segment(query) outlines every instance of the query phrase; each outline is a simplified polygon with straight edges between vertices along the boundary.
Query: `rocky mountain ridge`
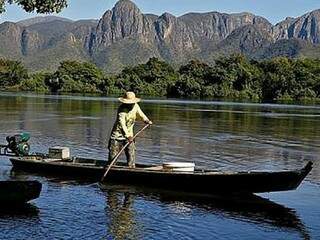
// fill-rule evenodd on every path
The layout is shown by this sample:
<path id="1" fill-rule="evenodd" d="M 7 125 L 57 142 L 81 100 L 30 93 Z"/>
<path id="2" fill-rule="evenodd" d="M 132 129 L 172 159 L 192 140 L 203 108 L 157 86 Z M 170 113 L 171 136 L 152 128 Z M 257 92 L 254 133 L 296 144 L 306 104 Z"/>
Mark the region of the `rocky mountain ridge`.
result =
<path id="1" fill-rule="evenodd" d="M 157 57 L 175 64 L 180 64 L 195 58 L 210 62 L 214 61 L 218 56 L 236 53 L 242 53 L 249 57 L 258 59 L 279 56 L 297 57 L 301 55 L 308 56 L 309 53 L 316 58 L 313 49 L 318 49 L 320 41 L 320 10 L 316 10 L 297 18 L 288 18 L 274 26 L 265 18 L 248 13 L 229 14 L 216 12 L 200 13 L 190 13 L 177 17 L 169 13 L 165 13 L 160 16 L 149 14 L 143 14 L 137 6 L 129 0 L 119 0 L 113 9 L 106 11 L 99 21 L 93 20 L 70 21 L 54 17 L 31 19 L 17 23 L 5 22 L 0 25 L 0 56 L 23 61 L 28 67 L 35 70 L 56 68 L 60 61 L 68 59 L 92 61 L 109 71 L 117 71 L 127 65 L 132 65 L 147 61 L 151 57 Z"/>

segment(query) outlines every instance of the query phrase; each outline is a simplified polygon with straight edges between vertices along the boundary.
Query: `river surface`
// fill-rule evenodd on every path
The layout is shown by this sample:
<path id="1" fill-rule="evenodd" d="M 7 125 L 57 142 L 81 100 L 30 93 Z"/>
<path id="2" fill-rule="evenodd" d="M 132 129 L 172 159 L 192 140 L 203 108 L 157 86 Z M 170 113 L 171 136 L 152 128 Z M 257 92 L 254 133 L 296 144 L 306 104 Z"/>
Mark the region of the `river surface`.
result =
<path id="1" fill-rule="evenodd" d="M 43 190 L 40 197 L 23 208 L 12 211 L 0 210 L 0 239 L 320 239 L 320 106 L 233 103 L 227 102 L 207 102 L 163 100 L 145 100 L 139 105 L 155 124 L 141 135 L 137 141 L 137 163 L 160 163 L 170 161 L 180 161 L 195 162 L 196 166 L 226 171 L 253 170 L 268 170 L 272 171 L 301 168 L 307 161 L 314 161 L 314 168 L 311 173 L 296 191 L 263 194 L 259 194 L 263 203 L 240 204 L 236 201 L 219 199 L 205 200 L 115 185 L 110 185 L 103 190 L 95 183 L 11 171 L 11 164 L 6 157 L 0 157 L 0 180 L 15 179 L 38 180 L 43 183 Z M 115 118 L 119 103 L 113 98 L 62 96 L 51 96 L 24 94 L 0 93 L 0 142 L 5 143 L 5 136 L 26 130 L 32 137 L 30 141 L 33 152 L 47 152 L 49 147 L 58 145 L 70 147 L 72 155 L 102 159 L 107 159 L 106 143 Z M 138 124 L 136 130 L 142 126 Z"/>

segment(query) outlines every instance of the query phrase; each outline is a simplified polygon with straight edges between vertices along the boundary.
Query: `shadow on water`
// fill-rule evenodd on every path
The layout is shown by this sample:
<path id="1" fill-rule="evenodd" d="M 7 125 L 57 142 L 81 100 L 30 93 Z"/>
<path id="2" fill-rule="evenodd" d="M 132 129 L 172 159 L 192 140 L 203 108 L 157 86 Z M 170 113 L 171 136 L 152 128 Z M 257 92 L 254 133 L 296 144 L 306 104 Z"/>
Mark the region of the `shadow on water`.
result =
<path id="1" fill-rule="evenodd" d="M 299 233 L 303 239 L 310 239 L 310 236 L 306 228 L 297 215 L 294 210 L 281 205 L 264 198 L 255 195 L 235 196 L 199 196 L 168 191 L 155 191 L 151 189 L 145 188 L 130 187 L 121 185 L 109 185 L 102 186 L 102 191 L 104 192 L 106 200 L 106 214 L 111 219 L 108 225 L 111 236 L 116 239 L 125 239 L 129 236 L 131 237 L 137 233 L 138 224 L 135 220 L 135 210 L 133 207 L 134 201 L 141 198 L 145 201 L 160 202 L 163 204 L 173 204 L 178 206 L 185 205 L 194 210 L 199 210 L 226 218 L 231 218 L 237 220 L 279 229 L 282 231 L 295 231 Z"/>
<path id="2" fill-rule="evenodd" d="M 93 184 L 97 182 L 96 177 L 89 178 L 89 177 L 84 178 L 82 177 L 63 175 L 58 175 L 54 173 L 50 174 L 51 173 L 41 173 L 37 172 L 30 175 L 30 173 L 19 169 L 16 169 L 13 167 L 10 172 L 9 179 L 14 180 L 30 180 L 30 176 L 31 176 L 32 179 L 40 177 L 41 178 L 45 178 L 45 180 L 50 182 L 59 184 L 60 185 L 89 185 Z"/>
<path id="3" fill-rule="evenodd" d="M 1 205 L 0 203 L 0 220 L 11 219 L 11 220 L 18 219 L 16 220 L 27 219 L 39 219 L 39 215 L 40 211 L 39 208 L 34 205 L 29 203 L 15 204 L 6 204 L 2 203 Z M 19 175 L 15 176 L 12 171 L 12 167 L 10 170 L 11 165 L 1 165 L 1 169 L 0 174 L 1 176 L 0 180 L 6 180 L 4 181 L 11 180 L 30 180 L 34 178 L 26 175 Z"/>
<path id="4" fill-rule="evenodd" d="M 20 205 L 1 205 L 0 208 L 0 219 L 14 219 L 16 218 L 22 220 L 20 219 L 27 218 L 39 218 L 39 216 L 40 210 L 35 206 L 31 204 L 27 203 Z"/>
<path id="5" fill-rule="evenodd" d="M 134 239 L 135 234 L 138 238 L 144 234 L 139 232 L 140 230 L 139 223 L 134 216 L 138 213 L 134 207 L 134 203 L 138 198 L 150 203 L 155 202 L 159 202 L 165 205 L 186 205 L 191 209 L 203 211 L 225 218 L 229 218 L 241 221 L 253 223 L 259 225 L 276 228 L 285 231 L 295 231 L 299 233 L 303 239 L 310 239 L 308 231 L 294 210 L 256 195 L 226 196 L 216 195 L 218 196 L 207 196 L 190 194 L 140 187 L 110 184 L 99 185 L 105 198 L 106 204 L 105 209 L 108 221 L 108 228 L 113 238 L 118 239 L 125 239 L 129 237 Z M 43 177 L 48 181 L 63 185 L 82 185 L 98 187 L 95 179 L 87 179 L 64 176 L 52 176 L 36 173 L 32 177 Z M 23 171 L 11 170 L 10 179 L 27 179 L 31 176 Z"/>
<path id="6" fill-rule="evenodd" d="M 143 236 L 141 223 L 136 216 L 140 214 L 134 205 L 135 202 L 142 200 L 148 204 L 158 202 L 165 206 L 173 205 L 176 206 L 186 206 L 193 210 L 203 211 L 210 214 L 228 219 L 234 219 L 238 221 L 247 222 L 266 227 L 276 228 L 282 231 L 298 232 L 302 239 L 310 239 L 309 233 L 301 220 L 294 210 L 264 198 L 255 195 L 227 196 L 209 196 L 197 195 L 140 187 L 129 186 L 112 184 L 100 185 L 106 204 L 105 209 L 107 217 L 107 225 L 111 239 L 139 239 L 139 236 Z M 72 176 L 60 176 L 36 173 L 31 178 L 36 178 L 40 177 L 43 180 L 63 185 L 79 186 L 80 185 L 92 186 L 92 188 L 99 188 L 95 179 L 76 178 Z M 9 209 L 0 210 L 0 218 L 7 217 L 33 217 L 38 215 L 39 210 L 31 204 L 20 208 L 8 210 Z M 10 179 L 21 180 L 29 180 L 30 174 L 26 172 L 12 169 L 10 173 Z"/>

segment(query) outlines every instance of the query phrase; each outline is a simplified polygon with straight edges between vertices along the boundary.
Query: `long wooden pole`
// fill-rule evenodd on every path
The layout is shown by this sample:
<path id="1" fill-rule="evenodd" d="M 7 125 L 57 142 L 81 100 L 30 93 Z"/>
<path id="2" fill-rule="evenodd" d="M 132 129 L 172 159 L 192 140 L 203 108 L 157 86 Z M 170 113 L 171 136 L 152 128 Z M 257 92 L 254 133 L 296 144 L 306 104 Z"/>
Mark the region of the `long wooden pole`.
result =
<path id="1" fill-rule="evenodd" d="M 111 168 L 115 163 L 118 159 L 121 154 L 132 142 L 127 142 L 119 152 L 113 159 L 109 165 L 100 181 L 101 182 L 103 182 L 108 173 Z M 151 125 L 149 124 L 147 124 L 141 129 L 133 136 L 132 141 L 142 132 L 148 127 Z"/>

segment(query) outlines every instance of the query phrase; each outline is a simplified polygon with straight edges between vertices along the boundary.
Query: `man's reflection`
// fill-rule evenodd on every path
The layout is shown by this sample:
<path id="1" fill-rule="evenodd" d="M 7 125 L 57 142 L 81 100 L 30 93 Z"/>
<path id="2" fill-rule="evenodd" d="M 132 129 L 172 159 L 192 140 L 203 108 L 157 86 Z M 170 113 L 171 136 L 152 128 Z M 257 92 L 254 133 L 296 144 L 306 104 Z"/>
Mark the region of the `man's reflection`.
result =
<path id="1" fill-rule="evenodd" d="M 106 203 L 107 201 L 106 211 L 109 220 L 108 225 L 108 233 L 112 239 L 139 239 L 136 235 L 137 229 L 135 218 L 135 213 L 133 208 L 133 202 L 134 198 L 133 194 L 126 192 L 122 194 L 111 190 L 107 192 L 107 198 Z"/>

